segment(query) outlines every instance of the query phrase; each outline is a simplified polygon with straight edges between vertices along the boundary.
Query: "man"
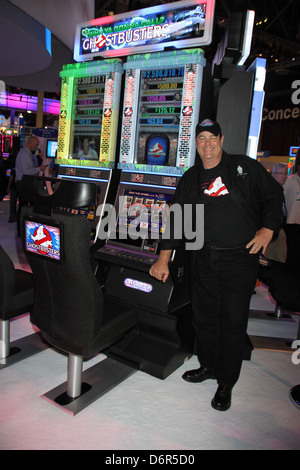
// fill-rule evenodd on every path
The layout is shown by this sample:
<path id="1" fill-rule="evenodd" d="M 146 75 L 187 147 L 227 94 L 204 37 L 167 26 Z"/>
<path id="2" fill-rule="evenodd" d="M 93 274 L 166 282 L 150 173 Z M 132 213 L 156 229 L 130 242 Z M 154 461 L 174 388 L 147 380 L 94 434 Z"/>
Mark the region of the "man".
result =
<path id="1" fill-rule="evenodd" d="M 287 164 L 283 163 L 278 163 L 272 167 L 271 173 L 273 177 L 277 180 L 279 184 L 284 185 L 287 179 Z"/>
<path id="2" fill-rule="evenodd" d="M 48 165 L 34 166 L 33 154 L 37 149 L 39 145 L 39 141 L 38 138 L 34 136 L 30 136 L 27 141 L 25 145 L 18 153 L 16 158 L 15 171 L 16 184 L 17 196 L 19 200 L 19 204 L 17 216 L 17 224 L 18 236 L 20 236 L 20 213 L 22 206 L 26 203 L 20 197 L 20 185 L 23 175 L 38 175 L 40 171 L 44 171 Z"/>
<path id="3" fill-rule="evenodd" d="M 200 159 L 182 177 L 176 190 L 173 202 L 181 205 L 183 209 L 185 204 L 204 204 L 204 245 L 202 249 L 192 253 L 191 301 L 193 310 L 193 324 L 196 340 L 198 357 L 201 368 L 185 372 L 183 379 L 194 383 L 213 378 L 217 379 L 218 387 L 211 404 L 216 410 L 225 411 L 231 406 L 232 389 L 239 377 L 245 343 L 250 301 L 257 279 L 259 251 L 264 253 L 274 234 L 280 227 L 282 200 L 282 188 L 257 161 L 242 155 L 228 155 L 222 148 L 224 139 L 219 124 L 207 119 L 196 126 L 196 146 Z M 179 245 L 181 240 L 162 239 L 159 259 L 150 269 L 150 274 L 156 278 L 165 282 L 169 274 L 168 264 L 172 250 Z"/>

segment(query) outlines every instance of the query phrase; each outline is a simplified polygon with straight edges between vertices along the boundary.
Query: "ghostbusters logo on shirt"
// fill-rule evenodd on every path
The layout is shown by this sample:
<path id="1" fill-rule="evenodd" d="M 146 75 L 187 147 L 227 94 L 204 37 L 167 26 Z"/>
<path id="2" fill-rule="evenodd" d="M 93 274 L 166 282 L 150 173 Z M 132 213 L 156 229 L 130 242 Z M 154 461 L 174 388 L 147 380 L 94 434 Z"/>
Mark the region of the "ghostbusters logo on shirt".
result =
<path id="1" fill-rule="evenodd" d="M 228 190 L 223 182 L 221 177 L 219 176 L 211 182 L 208 188 L 204 190 L 204 194 L 211 197 L 216 197 L 223 196 L 229 194 Z"/>

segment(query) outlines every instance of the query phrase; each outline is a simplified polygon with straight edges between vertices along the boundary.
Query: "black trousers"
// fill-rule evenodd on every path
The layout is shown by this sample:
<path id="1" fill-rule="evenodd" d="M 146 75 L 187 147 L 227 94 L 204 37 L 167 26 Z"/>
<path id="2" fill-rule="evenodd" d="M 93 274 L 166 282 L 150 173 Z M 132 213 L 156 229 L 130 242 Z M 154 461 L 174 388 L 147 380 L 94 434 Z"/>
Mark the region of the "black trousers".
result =
<path id="1" fill-rule="evenodd" d="M 256 284 L 258 272 L 258 255 L 251 254 L 244 248 L 225 250 L 216 250 L 205 245 L 196 255 L 196 266 L 191 285 L 191 297 L 193 312 L 193 325 L 196 337 L 198 358 L 201 366 L 210 368 L 214 370 L 219 385 L 234 386 L 239 377 L 242 364 L 246 338 L 250 301 Z"/>

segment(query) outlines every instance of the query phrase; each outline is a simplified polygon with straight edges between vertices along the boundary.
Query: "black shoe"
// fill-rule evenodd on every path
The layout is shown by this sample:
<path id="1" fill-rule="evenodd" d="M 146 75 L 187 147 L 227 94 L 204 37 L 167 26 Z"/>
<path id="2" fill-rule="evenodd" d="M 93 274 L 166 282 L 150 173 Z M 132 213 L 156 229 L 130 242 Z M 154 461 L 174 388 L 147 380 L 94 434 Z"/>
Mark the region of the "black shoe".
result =
<path id="1" fill-rule="evenodd" d="M 215 379 L 215 375 L 213 371 L 210 369 L 203 367 L 198 368 L 200 369 L 195 369 L 185 372 L 182 377 L 185 380 L 189 382 L 198 383 L 202 382 L 208 379 Z"/>
<path id="2" fill-rule="evenodd" d="M 231 405 L 231 401 L 232 387 L 225 386 L 219 385 L 219 386 L 213 399 L 211 403 L 212 407 L 217 410 L 221 411 L 225 411 L 229 409 Z"/>

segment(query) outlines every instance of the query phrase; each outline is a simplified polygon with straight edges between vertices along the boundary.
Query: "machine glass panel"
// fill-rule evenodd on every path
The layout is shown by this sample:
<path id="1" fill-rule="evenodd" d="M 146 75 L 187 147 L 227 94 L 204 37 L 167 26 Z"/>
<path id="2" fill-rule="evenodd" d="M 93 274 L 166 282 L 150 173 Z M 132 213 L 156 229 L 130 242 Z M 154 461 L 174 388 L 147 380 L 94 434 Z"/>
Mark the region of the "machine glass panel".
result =
<path id="1" fill-rule="evenodd" d="M 136 155 L 136 163 L 152 165 L 171 166 L 176 166 L 176 161 L 182 98 L 183 85 L 184 79 L 184 67 L 173 67 L 175 68 L 151 69 L 141 71 L 139 110 L 137 122 L 137 134 L 135 155 Z"/>
<path id="2" fill-rule="evenodd" d="M 98 161 L 99 159 L 101 132 L 103 109 L 105 86 L 105 75 L 99 75 L 95 76 L 75 78 L 74 82 L 75 84 L 73 109 L 72 114 L 71 137 L 70 141 L 71 145 L 70 152 L 72 158 L 80 160 Z"/>

